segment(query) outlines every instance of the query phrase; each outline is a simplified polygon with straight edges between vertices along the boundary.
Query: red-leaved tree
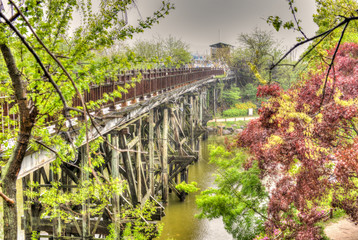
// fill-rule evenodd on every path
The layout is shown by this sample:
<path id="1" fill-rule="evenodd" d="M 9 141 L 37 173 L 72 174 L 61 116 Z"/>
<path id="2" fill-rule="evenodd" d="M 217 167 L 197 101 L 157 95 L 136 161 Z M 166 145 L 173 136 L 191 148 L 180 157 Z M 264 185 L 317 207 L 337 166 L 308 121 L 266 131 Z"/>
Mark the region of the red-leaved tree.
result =
<path id="1" fill-rule="evenodd" d="M 259 164 L 262 171 L 262 178 L 268 189 L 270 196 L 268 207 L 268 220 L 266 224 L 266 235 L 275 237 L 279 231 L 281 237 L 287 239 L 320 239 L 319 230 L 314 224 L 322 220 L 332 207 L 343 209 L 354 221 L 358 222 L 358 73 L 358 44 L 346 43 L 341 45 L 335 57 L 334 65 L 327 78 L 327 69 L 318 68 L 306 75 L 306 79 L 287 91 L 283 91 L 278 85 L 259 86 L 257 95 L 261 97 L 267 96 L 271 98 L 259 109 L 260 117 L 250 122 L 247 128 L 237 139 L 237 147 L 247 147 Z M 334 49 L 328 52 L 329 57 L 334 54 Z"/>

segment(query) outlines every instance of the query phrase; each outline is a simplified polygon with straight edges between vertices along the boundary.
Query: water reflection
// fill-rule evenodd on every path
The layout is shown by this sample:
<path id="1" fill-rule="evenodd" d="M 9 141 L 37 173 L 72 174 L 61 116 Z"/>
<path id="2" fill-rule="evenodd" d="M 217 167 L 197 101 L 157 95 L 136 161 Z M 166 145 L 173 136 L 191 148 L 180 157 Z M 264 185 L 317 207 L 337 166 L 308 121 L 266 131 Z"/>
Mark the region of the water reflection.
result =
<path id="1" fill-rule="evenodd" d="M 180 202 L 178 198 L 175 194 L 171 194 L 168 205 L 165 210 L 166 214 L 162 221 L 164 224 L 163 232 L 160 240 L 168 239 L 185 240 L 218 240 L 223 239 L 228 240 L 233 239 L 231 235 L 227 233 L 221 220 L 222 219 L 214 219 L 210 221 L 206 219 L 200 220 L 193 216 L 200 211 L 196 208 L 195 197 L 198 193 L 188 195 L 184 202 Z M 190 166 L 189 173 L 189 182 L 194 181 L 198 182 L 198 187 L 203 190 L 213 185 L 215 177 L 213 175 L 215 172 L 216 168 L 213 164 L 209 164 L 208 145 L 214 141 L 210 139 L 201 142 L 201 158 L 197 164 Z"/>

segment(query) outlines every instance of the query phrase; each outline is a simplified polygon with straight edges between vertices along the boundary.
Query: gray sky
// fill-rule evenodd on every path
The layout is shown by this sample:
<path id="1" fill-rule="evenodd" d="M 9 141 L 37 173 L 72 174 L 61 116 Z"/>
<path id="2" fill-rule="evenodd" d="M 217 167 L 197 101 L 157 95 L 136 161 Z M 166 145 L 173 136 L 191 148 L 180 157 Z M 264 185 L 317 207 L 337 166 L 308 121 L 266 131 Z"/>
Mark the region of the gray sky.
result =
<path id="1" fill-rule="evenodd" d="M 237 38 L 240 33 L 249 33 L 256 27 L 265 30 L 272 30 L 276 38 L 281 41 L 283 46 L 289 47 L 295 44 L 295 39 L 300 34 L 287 30 L 283 30 L 276 32 L 272 27 L 268 25 L 264 19 L 271 15 L 279 15 L 282 19 L 287 20 L 292 19 L 286 0 L 172 0 L 176 8 L 167 17 L 163 19 L 151 29 L 142 34 L 136 35 L 133 39 L 150 39 L 156 35 L 166 37 L 171 34 L 173 36 L 181 39 L 189 44 L 192 52 L 197 53 L 204 54 L 209 52 L 209 45 L 221 41 L 236 46 L 238 45 Z M 315 0 L 300 0 L 295 2 L 298 8 L 298 17 L 303 21 L 302 25 L 307 35 L 311 36 L 315 33 L 316 27 L 312 20 L 312 16 L 315 12 Z M 161 5 L 161 0 L 137 0 L 138 6 L 143 17 L 147 16 Z M 138 18 L 134 11 L 131 17 Z"/>

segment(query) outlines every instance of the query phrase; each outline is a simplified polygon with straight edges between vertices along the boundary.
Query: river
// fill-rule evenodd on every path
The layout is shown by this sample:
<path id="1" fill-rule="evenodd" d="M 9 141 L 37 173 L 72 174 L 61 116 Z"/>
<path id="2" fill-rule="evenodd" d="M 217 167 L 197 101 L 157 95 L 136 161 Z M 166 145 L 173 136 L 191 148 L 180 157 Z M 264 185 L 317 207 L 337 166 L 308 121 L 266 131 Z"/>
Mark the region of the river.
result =
<path id="1" fill-rule="evenodd" d="M 175 239 L 176 240 L 222 240 L 220 239 L 230 240 L 234 238 L 225 230 L 221 219 L 215 219 L 211 220 L 203 219 L 201 220 L 194 217 L 200 211 L 196 208 L 195 199 L 199 192 L 196 193 L 192 193 L 187 196 L 184 202 L 180 202 L 177 196 L 173 192 L 170 196 L 169 202 L 165 210 L 166 215 L 161 221 L 164 225 L 163 231 L 159 240 Z M 213 175 L 216 171 L 216 166 L 212 164 L 209 164 L 209 156 L 208 145 L 217 141 L 214 137 L 201 142 L 199 161 L 189 168 L 189 182 L 194 181 L 198 183 L 198 187 L 203 191 L 209 187 L 214 187 L 214 181 L 215 177 Z"/>

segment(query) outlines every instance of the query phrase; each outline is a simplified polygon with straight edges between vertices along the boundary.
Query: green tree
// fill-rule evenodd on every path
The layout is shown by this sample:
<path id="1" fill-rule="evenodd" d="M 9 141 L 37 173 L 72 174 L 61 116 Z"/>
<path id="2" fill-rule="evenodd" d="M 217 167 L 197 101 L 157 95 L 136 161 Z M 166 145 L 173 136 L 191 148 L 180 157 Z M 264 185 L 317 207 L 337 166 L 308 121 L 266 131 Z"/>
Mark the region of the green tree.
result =
<path id="1" fill-rule="evenodd" d="M 252 89 L 255 89 L 261 82 L 256 80 L 259 78 L 266 81 L 273 81 L 281 83 L 285 86 L 285 88 L 289 87 L 296 78 L 296 73 L 286 66 L 284 67 L 276 68 L 272 71 L 270 71 L 270 66 L 279 59 L 283 53 L 283 49 L 280 49 L 278 42 L 274 38 L 273 33 L 265 31 L 256 28 L 250 33 L 243 33 L 238 36 L 239 46 L 232 55 L 232 58 L 230 67 L 234 70 L 237 77 L 239 87 L 243 89 L 244 99 L 252 101 L 256 100 L 253 96 L 257 95 L 252 93 Z M 285 61 L 286 65 L 290 61 Z M 247 90 L 249 94 L 246 94 Z"/>
<path id="2" fill-rule="evenodd" d="M 253 239 L 257 235 L 264 231 L 264 223 L 267 218 L 267 204 L 268 196 L 260 180 L 260 171 L 256 162 L 248 162 L 248 156 L 242 151 L 235 149 L 228 151 L 222 146 L 215 147 L 210 146 L 210 162 L 216 164 L 218 167 L 215 183 L 217 187 L 211 188 L 201 192 L 196 201 L 198 208 L 202 211 L 196 217 L 210 219 L 222 217 L 226 230 L 232 234 L 234 238 L 245 240 Z"/>
<path id="3" fill-rule="evenodd" d="M 150 41 L 146 40 L 137 40 L 134 44 L 133 48 L 132 49 L 134 53 L 138 56 L 145 57 L 143 58 L 149 59 L 153 59 L 157 58 L 158 60 L 166 58 L 165 57 L 165 52 L 164 52 L 162 40 L 158 38 L 157 38 Z"/>
<path id="4" fill-rule="evenodd" d="M 267 63 L 270 58 L 274 58 L 277 53 L 278 49 L 276 41 L 274 40 L 272 32 L 264 31 L 256 28 L 250 33 L 242 33 L 239 35 L 238 40 L 242 48 L 242 49 L 246 50 L 246 55 L 247 59 L 246 60 L 257 66 L 259 70 L 263 70 L 264 67 Z"/>
<path id="5" fill-rule="evenodd" d="M 243 100 L 255 102 L 256 100 L 257 86 L 256 86 L 252 83 L 248 83 L 250 84 L 246 84 L 242 91 L 241 95 Z"/>
<path id="6" fill-rule="evenodd" d="M 189 45 L 181 40 L 174 37 L 170 35 L 170 36 L 164 39 L 158 36 L 154 39 L 150 40 L 137 40 L 134 45 L 132 49 L 135 54 L 139 57 L 143 57 L 147 59 L 157 61 L 159 65 L 160 63 L 170 67 L 182 66 L 186 64 L 191 62 L 192 57 L 189 51 Z"/>
<path id="7" fill-rule="evenodd" d="M 223 102 L 228 105 L 231 106 L 232 106 L 239 101 L 241 97 L 240 96 L 240 88 L 236 87 L 232 87 L 229 89 L 223 90 L 222 97 Z"/>
<path id="8" fill-rule="evenodd" d="M 19 115 L 19 122 L 6 117 L 11 126 L 7 126 L 0 134 L 1 145 L 7 145 L 10 139 L 16 139 L 15 144 L 7 149 L 2 155 L 3 168 L 1 174 L 2 195 L 6 202 L 4 206 L 4 239 L 17 239 L 17 216 L 15 200 L 16 196 L 16 179 L 23 159 L 29 147 L 35 151 L 46 146 L 58 146 L 57 163 L 74 158 L 74 149 L 59 135 L 51 136 L 46 128 L 46 119 L 56 117 L 58 127 L 62 128 L 65 122 L 70 116 L 81 115 L 87 120 L 89 106 L 84 103 L 82 94 L 88 90 L 95 74 L 99 81 L 105 81 L 106 67 L 93 61 L 94 50 L 100 50 L 111 46 L 115 40 L 131 37 L 136 33 L 144 31 L 166 15 L 173 6 L 169 2 L 164 2 L 160 9 L 144 21 L 139 21 L 137 25 L 129 25 L 125 17 L 132 1 L 113 0 L 100 2 L 99 9 L 93 10 L 91 2 L 70 0 L 60 1 L 14 1 L 10 0 L 3 4 L 14 9 L 14 15 L 10 15 L 0 12 L 1 19 L 0 48 L 3 58 L 0 64 L 1 69 L 0 74 L 1 83 L 0 94 L 6 97 L 12 104 L 11 112 Z M 81 11 L 82 25 L 69 34 L 69 29 L 75 9 Z M 86 142 L 87 156 L 91 156 L 88 140 L 88 132 L 89 122 L 81 122 L 83 135 L 82 140 Z M 81 107 L 72 107 L 72 101 L 77 96 L 81 101 Z M 88 157 L 89 169 L 95 175 L 90 157 Z M 96 64 L 103 68 L 93 68 Z"/>

